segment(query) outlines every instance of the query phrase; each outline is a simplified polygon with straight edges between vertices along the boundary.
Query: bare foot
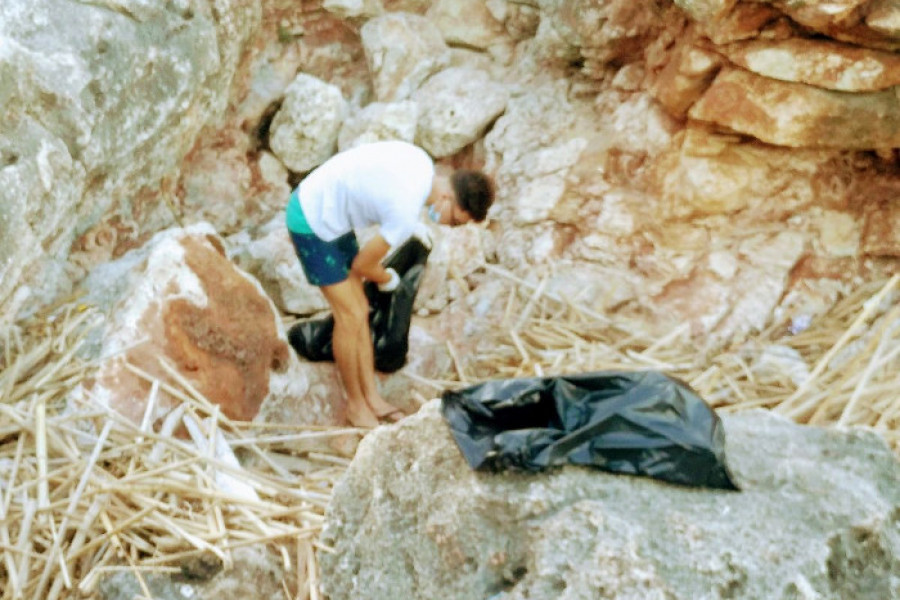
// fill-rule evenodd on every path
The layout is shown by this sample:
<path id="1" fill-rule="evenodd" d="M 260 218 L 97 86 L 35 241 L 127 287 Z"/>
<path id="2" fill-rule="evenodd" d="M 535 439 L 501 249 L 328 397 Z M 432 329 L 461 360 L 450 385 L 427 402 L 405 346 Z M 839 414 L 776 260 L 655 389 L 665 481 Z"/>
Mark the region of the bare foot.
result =
<path id="1" fill-rule="evenodd" d="M 353 426 L 358 427 L 373 428 L 379 425 L 379 421 L 369 408 L 365 402 L 356 403 L 348 402 L 346 410 L 346 415 L 347 419 Z"/>
<path id="2" fill-rule="evenodd" d="M 401 420 L 406 414 L 399 408 L 387 402 L 380 396 L 374 396 L 367 399 L 368 406 L 377 418 L 394 422 Z"/>

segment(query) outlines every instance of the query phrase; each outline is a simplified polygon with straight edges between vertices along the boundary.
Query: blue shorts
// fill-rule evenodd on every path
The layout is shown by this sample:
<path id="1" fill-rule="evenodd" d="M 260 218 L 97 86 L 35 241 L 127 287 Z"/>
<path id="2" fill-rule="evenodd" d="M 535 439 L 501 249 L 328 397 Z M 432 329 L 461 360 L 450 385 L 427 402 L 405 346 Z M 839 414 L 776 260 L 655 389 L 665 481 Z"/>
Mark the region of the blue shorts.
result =
<path id="1" fill-rule="evenodd" d="M 291 196 L 287 210 L 287 219 L 288 229 L 297 255 L 309 283 L 318 286 L 326 286 L 342 282 L 348 278 L 352 262 L 359 251 L 358 241 L 353 230 L 331 241 L 327 242 L 315 235 L 309 227 L 296 196 L 296 190 Z"/>

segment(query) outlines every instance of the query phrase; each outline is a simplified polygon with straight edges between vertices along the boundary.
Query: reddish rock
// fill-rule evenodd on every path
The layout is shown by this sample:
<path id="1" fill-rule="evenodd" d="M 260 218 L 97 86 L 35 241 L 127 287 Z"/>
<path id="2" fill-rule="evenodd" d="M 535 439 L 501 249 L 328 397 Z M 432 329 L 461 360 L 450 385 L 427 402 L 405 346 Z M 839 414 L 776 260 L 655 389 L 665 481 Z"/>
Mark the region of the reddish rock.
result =
<path id="1" fill-rule="evenodd" d="M 773 7 L 760 3 L 754 2 L 750 3 L 740 3 L 733 7 L 731 11 L 721 16 L 717 13 L 702 16 L 695 19 L 698 31 L 718 45 L 757 37 L 764 28 L 781 18 L 781 13 Z"/>
<path id="2" fill-rule="evenodd" d="M 893 89 L 879 92 L 859 93 L 844 93 L 816 88 L 806 85 L 779 81 L 736 69 L 723 69 L 702 97 L 689 111 L 690 118 L 716 124 L 728 130 L 745 134 L 771 144 L 790 147 L 861 149 L 883 148 L 900 146 L 900 100 Z"/>
<path id="3" fill-rule="evenodd" d="M 886 184 L 866 191 L 871 194 L 865 214 L 861 244 L 861 249 L 864 254 L 882 256 L 900 257 L 900 185 L 893 185 Z"/>
<path id="4" fill-rule="evenodd" d="M 308 384 L 288 372 L 298 365 L 280 329 L 273 306 L 258 283 L 235 267 L 224 255 L 219 237 L 200 231 L 175 230 L 163 233 L 151 243 L 142 265 L 127 275 L 135 280 L 120 299 L 106 328 L 102 351 L 108 358 L 102 361 L 96 378 L 86 390 L 100 401 L 138 422 L 144 417 L 152 385 L 126 365 L 131 365 L 163 383 L 151 419 L 156 420 L 181 401 L 166 389 L 168 385 L 187 393 L 182 379 L 211 402 L 220 406 L 224 415 L 237 420 L 252 420 L 273 391 L 279 400 L 301 397 Z M 300 382 L 292 388 L 289 378 Z M 319 413 L 311 421 L 322 420 Z M 311 408 L 310 413 L 323 411 Z"/>
<path id="5" fill-rule="evenodd" d="M 679 45 L 673 52 L 671 59 L 660 73 L 653 86 L 652 91 L 655 98 L 672 116 L 681 117 L 686 116 L 688 109 L 698 100 L 714 78 L 722 62 L 721 58 L 716 54 L 687 43 Z"/>
<path id="6" fill-rule="evenodd" d="M 862 92 L 882 90 L 900 84 L 900 56 L 894 53 L 858 47 L 832 41 L 794 38 L 782 41 L 758 40 L 737 43 L 719 48 L 731 62 L 759 75 L 785 81 L 804 83 L 832 90 Z"/>

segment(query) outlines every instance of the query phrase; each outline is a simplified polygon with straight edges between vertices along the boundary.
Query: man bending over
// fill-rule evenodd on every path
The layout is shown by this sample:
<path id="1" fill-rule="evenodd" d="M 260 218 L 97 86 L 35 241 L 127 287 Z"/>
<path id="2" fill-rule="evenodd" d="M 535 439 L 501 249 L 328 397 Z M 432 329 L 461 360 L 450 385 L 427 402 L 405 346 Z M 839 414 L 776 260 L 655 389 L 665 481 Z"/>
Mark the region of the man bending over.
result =
<path id="1" fill-rule="evenodd" d="M 292 193 L 287 206 L 287 225 L 297 254 L 309 282 L 320 287 L 331 308 L 334 319 L 333 352 L 347 398 L 347 418 L 354 426 L 375 427 L 380 419 L 395 421 L 404 416 L 400 410 L 382 398 L 376 386 L 373 345 L 369 325 L 369 304 L 363 290 L 363 280 L 375 281 L 381 291 L 392 292 L 399 283 L 399 275 L 391 269 L 385 269 L 382 263 L 390 248 L 403 242 L 417 231 L 420 215 L 424 207 L 431 222 L 453 226 L 483 221 L 494 199 L 493 181 L 481 171 L 459 170 L 448 176 L 436 175 L 433 160 L 419 147 L 400 141 L 386 141 L 360 145 L 337 154 L 308 174 Z M 360 249 L 354 229 L 378 225 L 378 233 Z"/>

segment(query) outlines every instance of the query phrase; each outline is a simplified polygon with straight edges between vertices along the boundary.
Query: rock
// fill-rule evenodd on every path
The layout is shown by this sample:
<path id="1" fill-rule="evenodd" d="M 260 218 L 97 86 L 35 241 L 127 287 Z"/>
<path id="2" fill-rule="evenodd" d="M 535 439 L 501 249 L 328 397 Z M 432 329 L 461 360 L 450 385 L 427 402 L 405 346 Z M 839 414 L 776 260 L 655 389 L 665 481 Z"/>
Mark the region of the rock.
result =
<path id="1" fill-rule="evenodd" d="M 90 397 L 140 423 L 151 395 L 151 385 L 127 367 L 131 365 L 166 383 L 183 389 L 183 385 L 162 366 L 162 362 L 211 402 L 218 404 L 229 419 L 254 420 L 263 405 L 291 406 L 292 423 L 332 423 L 333 409 L 329 403 L 316 403 L 307 398 L 308 384 L 288 343 L 277 312 L 257 281 L 235 267 L 225 256 L 223 243 L 208 224 L 200 224 L 183 229 L 167 230 L 156 235 L 146 247 L 96 271 L 88 281 L 90 293 L 86 300 L 112 306 L 100 340 L 97 374 L 75 393 Z M 181 401 L 162 388 L 150 416 L 153 423 Z"/>
<path id="2" fill-rule="evenodd" d="M 844 93 L 821 89 L 800 84 L 779 81 L 735 69 L 723 69 L 700 99 L 688 112 L 691 118 L 721 126 L 729 130 L 749 135 L 771 144 L 799 148 L 875 149 L 900 146 L 900 100 L 895 89 L 865 93 Z"/>
<path id="3" fill-rule="evenodd" d="M 898 201 L 898 186 L 895 178 L 889 183 L 885 183 L 869 190 L 870 198 L 870 204 L 866 207 L 861 242 L 861 249 L 865 254 L 889 257 L 900 257 L 900 201 Z"/>
<path id="4" fill-rule="evenodd" d="M 421 309 L 431 312 L 438 312 L 453 300 L 463 297 L 469 292 L 468 286 L 459 284 L 468 276 L 482 266 L 486 261 L 480 230 L 473 225 L 453 228 L 441 227 L 434 232 L 434 246 L 429 256 L 425 270 L 420 283 L 414 307 L 417 311 Z"/>
<path id="5" fill-rule="evenodd" d="M 449 50 L 435 25 L 423 16 L 405 13 L 393 13 L 369 20 L 360 30 L 366 57 L 372 77 L 377 100 L 384 102 L 394 102 L 407 99 L 429 76 L 444 68 L 450 60 Z"/>
<path id="6" fill-rule="evenodd" d="M 898 54 L 843 44 L 832 41 L 792 38 L 781 41 L 760 39 L 737 43 L 719 48 L 731 62 L 759 75 L 784 81 L 802 83 L 826 89 L 850 92 L 870 92 L 886 89 L 900 84 L 900 58 Z"/>
<path id="7" fill-rule="evenodd" d="M 357 145 L 379 141 L 401 140 L 412 143 L 415 139 L 417 122 L 419 117 L 419 105 L 411 100 L 388 103 L 380 102 L 372 102 L 348 118 L 344 123 L 339 134 L 338 143 L 339 150 L 343 151 Z"/>
<path id="8" fill-rule="evenodd" d="M 229 552 L 234 562 L 230 569 L 224 569 L 220 561 L 214 557 L 203 562 L 198 558 L 180 565 L 182 572 L 178 576 L 154 573 L 142 573 L 142 578 L 155 600 L 245 600 L 249 598 L 275 598 L 283 593 L 282 581 L 294 579 L 285 576 L 283 562 L 281 555 L 260 545 L 238 547 Z M 102 578 L 98 591 L 100 600 L 130 600 L 143 594 L 143 587 L 133 573 L 126 569 Z"/>
<path id="9" fill-rule="evenodd" d="M 724 416 L 728 462 L 742 491 L 736 492 L 683 488 L 648 479 L 567 466 L 541 474 L 474 473 L 464 460 L 439 413 L 437 399 L 399 425 L 379 428 L 364 439 L 345 477 L 336 485 L 321 540 L 335 551 L 319 554 L 323 590 L 331 600 L 382 598 L 523 600 L 533 598 L 723 599 L 802 598 L 882 600 L 900 595 L 900 465 L 883 440 L 870 433 L 802 427 L 763 411 Z"/>
<path id="10" fill-rule="evenodd" d="M 680 43 L 673 50 L 666 65 L 655 80 L 651 89 L 656 100 L 675 117 L 684 117 L 689 109 L 701 96 L 717 73 L 722 61 L 721 57 L 715 53 L 696 47 L 690 43 Z"/>
<path id="11" fill-rule="evenodd" d="M 260 153 L 258 162 L 248 163 L 246 150 L 224 140 L 222 145 L 200 148 L 190 154 L 186 159 L 180 186 L 182 211 L 189 216 L 188 222 L 208 221 L 219 233 L 226 234 L 265 223 L 276 212 L 281 213 L 290 191 L 287 181 L 287 170 L 269 151 Z"/>
<path id="12" fill-rule="evenodd" d="M 222 114 L 227 104 L 227 92 L 245 43 L 262 18 L 259 3 L 233 0 L 219 2 L 167 3 L 120 0 L 109 6 L 41 0 L 7 0 L 0 7 L 0 106 L 0 239 L 0 305 L 0 321 L 25 309 L 26 315 L 68 290 L 73 274 L 62 269 L 77 238 L 98 223 L 102 215 L 112 212 L 124 221 L 135 220 L 139 228 L 172 224 L 173 217 L 156 196 L 152 204 L 138 192 L 145 186 L 158 191 L 162 179 L 173 176 L 205 125 Z M 16 244 L 8 244 L 9 232 L 15 232 Z"/>
<path id="13" fill-rule="evenodd" d="M 870 3 L 868 13 L 865 18 L 866 25 L 875 31 L 889 38 L 897 38 L 900 33 L 900 11 L 897 10 L 897 6 L 895 0 L 875 0 Z"/>
<path id="14" fill-rule="evenodd" d="M 448 68 L 431 77 L 412 95 L 420 109 L 416 138 L 416 143 L 436 158 L 453 155 L 481 137 L 489 125 L 505 110 L 509 97 L 507 90 L 502 84 L 492 81 L 487 72 L 481 70 L 465 68 Z"/>
<path id="15" fill-rule="evenodd" d="M 339 88 L 312 76 L 300 73 L 285 91 L 285 100 L 273 119 L 271 126 L 270 146 L 272 151 L 289 169 L 299 173 L 306 173 L 322 163 L 334 154 L 341 125 L 349 112 L 349 105 L 343 97 Z"/>
<path id="16" fill-rule="evenodd" d="M 502 20 L 497 18 L 491 10 L 491 3 L 483 0 L 437 0 L 431 4 L 426 15 L 437 27 L 441 32 L 445 41 L 451 45 L 460 45 L 483 50 L 500 40 L 505 33 Z"/>
<path id="17" fill-rule="evenodd" d="M 567 175 L 587 143 L 588 136 L 595 130 L 590 118 L 580 113 L 578 108 L 566 96 L 565 87 L 556 82 L 535 87 L 530 93 L 512 97 L 505 112 L 485 137 L 487 156 L 486 170 L 493 173 L 497 184 L 497 196 L 491 215 L 501 221 L 520 225 L 539 222 L 546 218 L 565 193 Z"/>
<path id="18" fill-rule="evenodd" d="M 627 0 L 612 0 L 603 2 L 560 0 L 541 2 L 541 20 L 533 42 L 532 51 L 542 60 L 579 66 L 582 73 L 600 79 L 611 62 L 620 65 L 638 60 L 646 47 L 666 21 L 663 8 L 658 5 L 631 2 Z"/>
<path id="19" fill-rule="evenodd" d="M 377 17 L 383 13 L 384 9 L 380 0 L 324 0 L 322 7 L 326 10 L 344 19 Z"/>
<path id="20" fill-rule="evenodd" d="M 328 304 L 318 287 L 312 285 L 308 282 L 298 259 L 286 226 L 284 213 L 278 215 L 261 228 L 254 240 L 247 236 L 235 236 L 228 239 L 230 257 L 241 268 L 255 277 L 278 308 L 284 312 L 299 315 L 309 315 L 328 309 Z"/>
<path id="21" fill-rule="evenodd" d="M 698 127 L 689 126 L 679 134 L 654 167 L 654 187 L 658 192 L 664 214 L 678 218 L 707 215 L 734 214 L 743 211 L 797 210 L 816 202 L 817 192 L 814 183 L 818 173 L 824 170 L 833 153 L 825 150 L 807 150 L 801 151 L 744 142 L 730 136 L 715 135 Z M 783 194 L 785 204 L 773 208 L 767 200 Z"/>

